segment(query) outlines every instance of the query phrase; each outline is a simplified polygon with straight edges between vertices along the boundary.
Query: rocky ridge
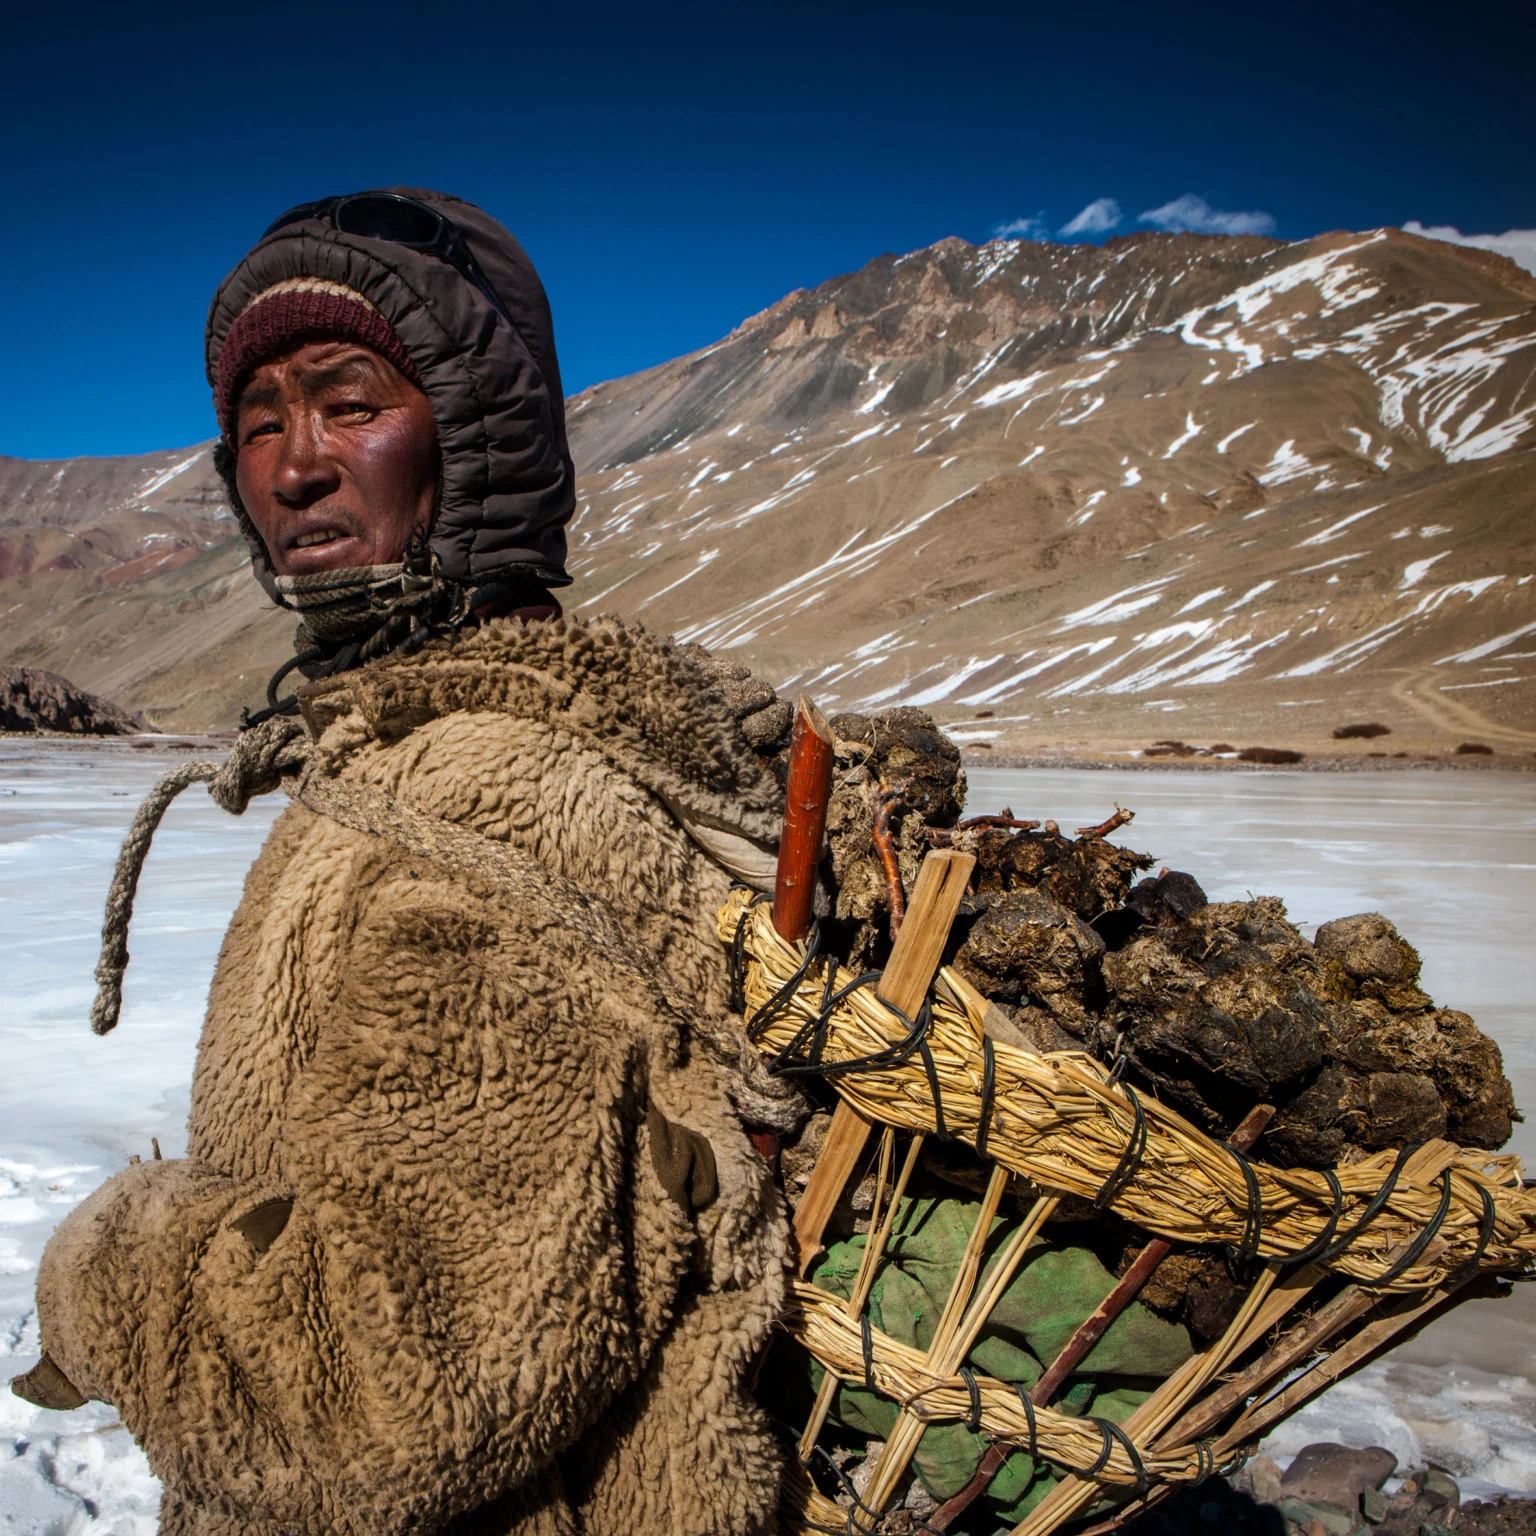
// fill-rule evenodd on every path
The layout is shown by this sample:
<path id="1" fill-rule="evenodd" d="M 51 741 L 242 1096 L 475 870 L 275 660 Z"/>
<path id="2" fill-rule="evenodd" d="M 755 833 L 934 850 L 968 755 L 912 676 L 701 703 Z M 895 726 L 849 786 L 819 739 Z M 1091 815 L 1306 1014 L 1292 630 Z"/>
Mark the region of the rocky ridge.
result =
<path id="1" fill-rule="evenodd" d="M 1368 740 L 1327 745 L 1345 720 L 1386 723 L 1393 751 L 1450 753 L 1464 739 L 1528 757 L 1536 741 L 1536 675 L 1528 667 L 1536 592 L 1528 511 L 1536 486 L 1536 279 L 1491 254 L 1384 230 L 1301 241 L 1139 234 L 1098 246 L 947 240 L 788 296 L 707 349 L 572 397 L 569 411 L 581 480 L 567 602 L 578 614 L 615 610 L 748 662 L 775 683 L 809 688 L 830 711 L 910 704 L 933 710 L 973 752 L 1090 742 L 1141 749 L 1162 737 L 1366 754 Z M 258 596 L 203 449 L 132 460 L 0 465 L 0 655 L 65 671 L 183 728 L 229 723 L 288 649 L 289 625 Z"/>

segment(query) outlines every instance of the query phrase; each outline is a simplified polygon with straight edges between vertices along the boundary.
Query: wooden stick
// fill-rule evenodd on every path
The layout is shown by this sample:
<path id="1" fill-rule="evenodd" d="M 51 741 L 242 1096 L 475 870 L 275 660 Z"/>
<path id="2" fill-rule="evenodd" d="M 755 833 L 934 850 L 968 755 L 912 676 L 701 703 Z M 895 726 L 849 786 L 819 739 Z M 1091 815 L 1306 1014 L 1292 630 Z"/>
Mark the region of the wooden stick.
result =
<path id="1" fill-rule="evenodd" d="M 892 816 L 900 801 L 896 792 L 888 783 L 882 782 L 877 789 L 873 822 L 872 841 L 886 883 L 889 912 L 889 932 L 893 945 L 898 937 L 906 910 L 906 899 L 896 850 L 890 824 Z"/>
<path id="2" fill-rule="evenodd" d="M 946 941 L 975 864 L 974 856 L 952 850 L 931 850 L 922 863 L 900 934 L 889 959 L 876 995 L 911 1017 L 916 1015 L 938 969 Z"/>
<path id="3" fill-rule="evenodd" d="M 1443 1304 L 1456 1288 L 1441 1286 L 1428 1293 L 1390 1298 L 1395 1303 L 1386 1316 L 1366 1326 L 1278 1394 L 1249 1409 L 1214 1446 L 1218 1458 L 1252 1439 L 1258 1439 L 1275 1423 L 1291 1414 L 1338 1380 L 1364 1364 L 1385 1343 L 1427 1313 Z"/>
<path id="4" fill-rule="evenodd" d="M 773 926 L 780 936 L 794 943 L 806 938 L 812 923 L 816 873 L 822 852 L 833 768 L 833 735 L 824 717 L 807 696 L 799 696 L 790 743 L 785 815 L 780 841 L 773 907 Z"/>
<path id="5" fill-rule="evenodd" d="M 917 1013 L 937 971 L 947 937 L 975 864 L 974 856 L 949 850 L 933 850 L 927 855 L 921 868 L 905 920 L 886 967 L 876 995 L 911 1017 Z M 800 1274 L 805 1275 L 820 1248 L 825 1225 L 863 1153 L 872 1122 L 844 1102 L 839 1102 L 831 1127 L 796 1212 L 794 1222 Z"/>
<path id="6" fill-rule="evenodd" d="M 926 1353 L 929 1364 L 936 1373 L 951 1374 L 965 1356 L 955 1357 L 956 1335 L 969 1304 L 980 1270 L 982 1256 L 996 1213 L 1011 1176 L 1006 1168 L 994 1163 L 988 1185 L 944 1307 L 940 1315 Z M 927 1426 L 909 1408 L 903 1407 L 887 1440 L 863 1498 L 873 1511 L 882 1511 L 907 1467 Z"/>
<path id="7" fill-rule="evenodd" d="M 796 1208 L 793 1226 L 797 1245 L 798 1263 L 797 1273 L 804 1277 L 822 1247 L 821 1239 L 827 1222 L 864 1151 L 873 1123 L 845 1102 L 839 1102 L 809 1180 Z"/>
<path id="8" fill-rule="evenodd" d="M 1220 1340 L 1203 1354 L 1194 1356 L 1165 1381 L 1121 1426 L 1134 1443 L 1148 1443 L 1185 1407 L 1191 1396 L 1227 1364 L 1239 1343 L 1262 1317 L 1273 1321 L 1283 1314 L 1266 1305 L 1280 1270 L 1279 1262 L 1271 1262 L 1249 1293 L 1238 1314 Z M 1011 1536 L 1046 1536 L 1097 1498 L 1098 1484 L 1074 1474 L 1063 1478 L 1028 1516 L 1012 1529 Z"/>
<path id="9" fill-rule="evenodd" d="M 1355 1286 L 1349 1286 L 1293 1329 L 1255 1363 L 1191 1408 L 1159 1438 L 1161 1443 L 1182 1444 L 1199 1438 L 1245 1401 L 1373 1307 L 1382 1298 Z"/>
<path id="10" fill-rule="evenodd" d="M 1031 1392 L 1032 1399 L 1037 1406 L 1047 1405 L 1065 1379 L 1100 1340 L 1109 1327 L 1131 1302 L 1173 1247 L 1169 1241 L 1159 1238 L 1148 1243 L 1131 1267 L 1105 1299 L 1080 1326 Z M 1275 1113 L 1275 1106 L 1261 1104 L 1249 1113 L 1228 1139 L 1228 1145 L 1244 1153 L 1253 1146 Z"/>

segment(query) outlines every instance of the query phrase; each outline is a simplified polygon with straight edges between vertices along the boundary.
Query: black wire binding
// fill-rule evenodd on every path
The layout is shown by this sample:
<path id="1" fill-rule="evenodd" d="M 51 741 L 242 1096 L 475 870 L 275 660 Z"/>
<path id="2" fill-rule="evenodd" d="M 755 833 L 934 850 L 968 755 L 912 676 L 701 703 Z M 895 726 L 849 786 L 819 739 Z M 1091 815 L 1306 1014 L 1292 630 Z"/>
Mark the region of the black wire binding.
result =
<path id="1" fill-rule="evenodd" d="M 1481 1259 L 1494 1233 L 1497 1212 L 1494 1202 L 1487 1188 L 1481 1184 L 1476 1185 L 1482 1204 L 1482 1216 L 1480 1221 L 1478 1240 L 1472 1255 L 1450 1275 L 1444 1283 L 1449 1286 L 1461 1285 L 1477 1271 Z"/>
<path id="2" fill-rule="evenodd" d="M 745 1033 L 754 1044 L 763 1031 L 792 1001 L 801 983 L 809 973 L 820 951 L 821 937 L 819 924 L 813 922 L 805 943 L 804 953 L 798 966 L 775 993 L 747 1020 Z"/>
<path id="3" fill-rule="evenodd" d="M 1199 1487 L 1215 1473 L 1216 1461 L 1213 1445 L 1209 1440 L 1198 1440 L 1196 1444 L 1197 1458 L 1197 1471 L 1193 1486 Z"/>
<path id="4" fill-rule="evenodd" d="M 770 1060 L 769 1068 L 775 1075 L 792 1076 L 818 1075 L 831 1079 L 857 1072 L 883 1070 L 902 1065 L 920 1049 L 931 1022 L 931 998 L 925 998 L 915 1019 L 908 1017 L 901 1009 L 882 999 L 882 1004 L 908 1027 L 908 1032 L 901 1041 L 864 1057 L 817 1065 L 789 1065 L 786 1060 L 789 1047 Z M 883 972 L 871 972 L 856 978 L 833 994 L 829 1002 L 829 1012 L 853 991 L 881 980 Z M 804 1028 L 797 1037 L 804 1035 Z"/>
<path id="5" fill-rule="evenodd" d="M 1136 1446 L 1122 1427 L 1107 1420 L 1098 1418 L 1094 1420 L 1107 1435 L 1111 1436 L 1121 1445 L 1130 1461 L 1136 1484 L 1136 1498 L 1145 1498 L 1148 1490 L 1149 1480 L 1143 1461 Z"/>
<path id="6" fill-rule="evenodd" d="M 1330 1170 L 1320 1170 L 1331 1191 L 1333 1198 L 1333 1208 L 1323 1232 L 1305 1247 L 1288 1256 L 1287 1262 L 1298 1264 L 1312 1262 L 1326 1251 L 1334 1235 L 1343 1210 L 1343 1195 L 1342 1188 L 1335 1174 Z"/>
<path id="7" fill-rule="evenodd" d="M 978 1156 L 986 1157 L 995 1085 L 995 1053 L 991 1037 L 983 1034 L 982 1041 L 983 1065 L 983 1079 L 975 1147 Z"/>
<path id="8" fill-rule="evenodd" d="M 865 1386 L 872 1393 L 877 1390 L 873 1372 L 873 1354 L 872 1331 L 869 1316 L 867 1310 L 860 1314 L 860 1330 Z"/>
<path id="9" fill-rule="evenodd" d="M 1014 1389 L 1024 1410 L 1029 1435 L 1028 1454 L 1033 1458 L 1038 1458 L 1036 1410 L 1029 1393 L 1021 1383 L 1014 1383 Z"/>
<path id="10" fill-rule="evenodd" d="M 746 967 L 745 948 L 746 931 L 750 912 L 753 907 L 772 899 L 767 893 L 755 893 L 741 913 L 733 934 L 728 957 L 729 1006 L 732 1012 L 744 1014 L 746 1009 L 745 988 Z"/>
<path id="11" fill-rule="evenodd" d="M 1412 1143 L 1401 1149 L 1393 1166 L 1380 1188 L 1368 1204 L 1358 1221 L 1341 1237 L 1330 1246 L 1315 1256 L 1318 1261 L 1325 1262 L 1335 1258 L 1345 1250 L 1384 1207 L 1394 1188 L 1407 1159 L 1421 1147 L 1423 1143 Z"/>
<path id="12" fill-rule="evenodd" d="M 824 1039 L 833 1011 L 842 1000 L 860 987 L 878 982 L 882 977 L 882 972 L 866 972 L 841 988 L 830 992 L 823 987 L 823 1009 L 802 1024 L 781 1050 L 767 1059 L 770 1073 L 783 1076 L 835 1075 L 842 1063 L 821 1064 L 819 1059 L 796 1066 L 791 1060 L 811 1041 L 814 1055 L 818 1038 Z M 835 960 L 828 956 L 827 967 L 835 975 Z"/>
<path id="13" fill-rule="evenodd" d="M 1256 1257 L 1262 1235 L 1263 1214 L 1262 1191 L 1256 1174 L 1245 1154 L 1229 1144 L 1224 1144 L 1224 1148 L 1236 1161 L 1244 1178 L 1247 1197 L 1243 1235 L 1236 1255 L 1241 1262 L 1247 1262 Z"/>
<path id="14" fill-rule="evenodd" d="M 970 1368 L 962 1365 L 957 1370 L 967 1389 L 969 1400 L 969 1409 L 966 1426 L 970 1433 L 979 1434 L 982 1426 L 981 1421 L 982 1408 L 980 1390 L 974 1371 Z"/>
<path id="15" fill-rule="evenodd" d="M 920 1039 L 917 1047 L 928 1081 L 933 1102 L 935 1121 L 935 1136 L 942 1141 L 951 1140 L 944 1115 L 938 1077 L 932 1054 L 926 1039 Z"/>
<path id="16" fill-rule="evenodd" d="M 1408 1270 L 1420 1257 L 1445 1221 L 1451 1201 L 1451 1171 L 1448 1167 L 1441 1174 L 1442 1193 L 1435 1215 L 1398 1259 L 1381 1275 L 1365 1283 L 1375 1285 L 1386 1285 Z"/>
<path id="17" fill-rule="evenodd" d="M 1114 1442 L 1106 1420 L 1091 1416 L 1088 1421 L 1094 1424 L 1099 1430 L 1103 1438 L 1103 1445 L 1093 1464 L 1079 1475 L 1089 1478 L 1095 1478 L 1108 1463 L 1113 1449 Z"/>
<path id="18" fill-rule="evenodd" d="M 1129 1084 L 1123 1084 L 1123 1091 L 1129 1099 L 1134 1113 L 1133 1127 L 1125 1149 L 1118 1163 L 1093 1201 L 1093 1209 L 1101 1211 L 1120 1195 L 1138 1171 L 1147 1145 L 1148 1131 L 1145 1112 L 1138 1095 Z"/>
<path id="19" fill-rule="evenodd" d="M 819 1011 L 808 1057 L 810 1066 L 819 1066 L 822 1060 L 829 1032 L 832 1006 L 831 1000 L 836 989 L 837 965 L 835 959 L 829 955 L 824 962 L 824 979 L 822 1003 Z"/>

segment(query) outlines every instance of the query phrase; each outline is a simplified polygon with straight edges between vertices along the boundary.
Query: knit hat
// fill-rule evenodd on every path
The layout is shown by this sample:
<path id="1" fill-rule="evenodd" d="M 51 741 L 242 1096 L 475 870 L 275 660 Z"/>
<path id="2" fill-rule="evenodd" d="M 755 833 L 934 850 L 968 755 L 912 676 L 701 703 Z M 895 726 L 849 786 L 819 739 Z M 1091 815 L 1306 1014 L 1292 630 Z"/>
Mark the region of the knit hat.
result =
<path id="1" fill-rule="evenodd" d="M 417 370 L 395 332 L 373 304 L 349 286 L 315 277 L 299 277 L 277 282 L 257 294 L 235 320 L 219 354 L 215 387 L 215 407 L 221 430 L 231 445 L 234 441 L 234 417 L 240 390 L 256 369 L 306 340 L 328 339 L 357 342 L 383 357 L 418 388 L 422 386 Z"/>

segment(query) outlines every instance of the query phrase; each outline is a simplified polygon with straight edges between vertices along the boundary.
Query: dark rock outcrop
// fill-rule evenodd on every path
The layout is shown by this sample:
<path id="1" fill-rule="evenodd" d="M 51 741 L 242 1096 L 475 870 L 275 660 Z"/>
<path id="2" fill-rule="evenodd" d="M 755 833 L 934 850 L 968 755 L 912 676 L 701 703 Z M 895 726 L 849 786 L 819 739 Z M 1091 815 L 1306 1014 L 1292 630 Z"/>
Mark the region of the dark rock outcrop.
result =
<path id="1" fill-rule="evenodd" d="M 42 731 L 86 735 L 118 735 L 150 732 L 156 728 L 110 701 L 79 689 L 58 674 L 28 667 L 0 666 L 0 731 L 29 733 Z"/>

